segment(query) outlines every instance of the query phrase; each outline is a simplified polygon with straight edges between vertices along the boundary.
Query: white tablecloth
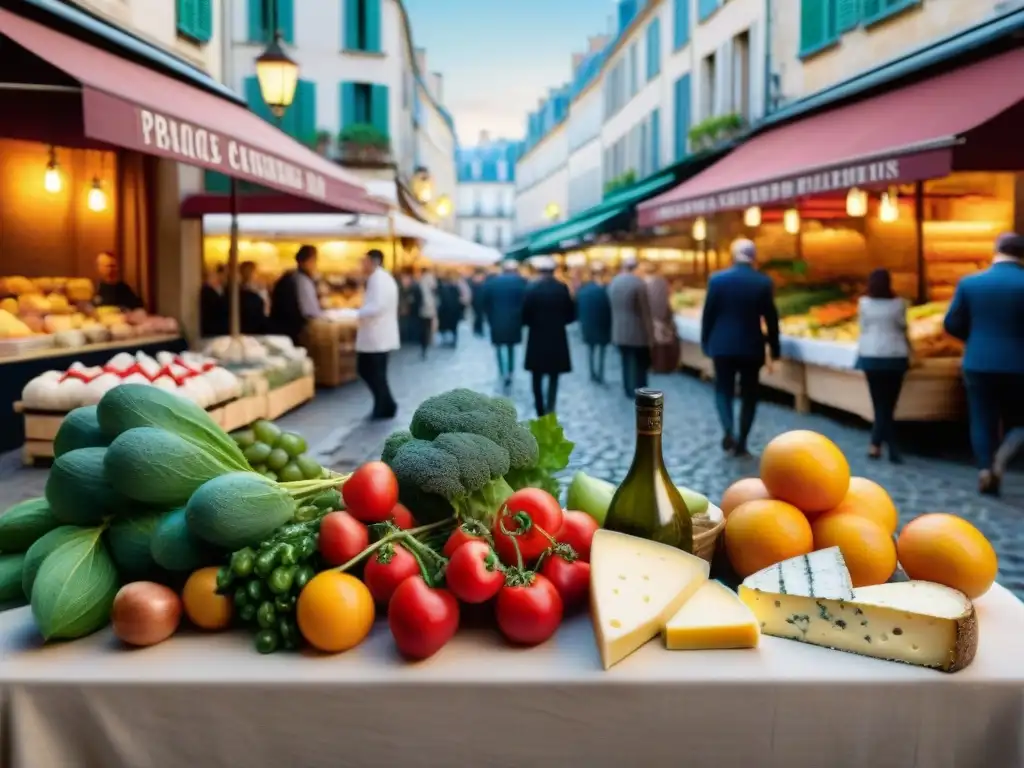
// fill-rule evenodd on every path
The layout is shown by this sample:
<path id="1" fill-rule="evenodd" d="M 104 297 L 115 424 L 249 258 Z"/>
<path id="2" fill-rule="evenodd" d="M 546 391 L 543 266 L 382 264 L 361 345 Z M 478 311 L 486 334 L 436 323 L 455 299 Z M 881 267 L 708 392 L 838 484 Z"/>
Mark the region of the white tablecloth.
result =
<path id="1" fill-rule="evenodd" d="M 415 766 L 419 767 L 564 766 L 827 768 L 1019 768 L 1024 762 L 1024 606 L 1006 590 L 996 587 L 977 603 L 981 645 L 973 666 L 952 675 L 765 637 L 759 650 L 668 653 L 654 641 L 608 672 L 601 671 L 588 617 L 571 618 L 552 641 L 536 649 L 510 649 L 487 627 L 464 631 L 435 658 L 415 665 L 400 662 L 384 624 L 357 650 L 335 656 L 283 654 L 259 657 L 246 636 L 183 634 L 157 648 L 123 651 L 107 631 L 74 643 L 40 647 L 27 608 L 0 614 L 1 739 L 12 768 L 274 766 Z"/>

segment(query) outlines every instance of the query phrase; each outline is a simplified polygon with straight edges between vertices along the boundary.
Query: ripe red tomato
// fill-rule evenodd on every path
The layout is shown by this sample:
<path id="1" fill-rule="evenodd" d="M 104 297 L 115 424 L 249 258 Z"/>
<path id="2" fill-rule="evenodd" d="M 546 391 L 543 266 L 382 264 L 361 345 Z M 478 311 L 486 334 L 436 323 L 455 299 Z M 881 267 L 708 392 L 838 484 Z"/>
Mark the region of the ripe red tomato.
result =
<path id="1" fill-rule="evenodd" d="M 505 573 L 501 568 L 497 556 L 485 541 L 468 541 L 453 552 L 445 572 L 445 579 L 448 587 L 455 596 L 463 602 L 471 604 L 483 603 L 494 597 L 505 583 Z"/>
<path id="2" fill-rule="evenodd" d="M 484 541 L 481 537 L 468 533 L 459 525 L 451 534 L 443 547 L 442 554 L 446 557 L 451 558 L 454 552 L 465 543 L 475 541 Z"/>
<path id="3" fill-rule="evenodd" d="M 396 504 L 391 513 L 392 521 L 397 527 L 403 530 L 408 530 L 416 527 L 416 522 L 411 512 L 402 503 Z"/>
<path id="4" fill-rule="evenodd" d="M 341 492 L 348 512 L 361 522 L 369 524 L 387 521 L 391 518 L 393 509 L 398 502 L 398 485 L 396 477 L 390 468 L 382 462 L 375 461 L 364 464 L 357 469 L 341 487 Z"/>
<path id="5" fill-rule="evenodd" d="M 514 531 L 519 527 L 514 515 L 521 512 L 528 514 L 534 524 L 528 532 L 515 538 L 524 561 L 528 563 L 536 560 L 551 544 L 539 528 L 553 537 L 562 528 L 563 514 L 559 502 L 546 491 L 536 488 L 525 488 L 516 492 L 507 499 L 494 523 L 493 532 L 496 550 L 506 564 L 516 564 L 515 548 L 512 542 L 513 537 L 500 532 L 502 519 L 507 530 Z"/>
<path id="6" fill-rule="evenodd" d="M 584 512 L 576 511 L 564 511 L 563 516 L 563 523 L 562 527 L 555 537 L 561 543 L 569 544 L 576 552 L 580 560 L 589 563 L 591 546 L 593 537 L 599 526 L 595 520 Z"/>
<path id="7" fill-rule="evenodd" d="M 399 544 L 394 544 L 392 557 L 385 563 L 380 561 L 378 552 L 367 559 L 363 574 L 363 580 L 377 604 L 387 605 L 398 586 L 406 579 L 421 573 L 418 561 L 407 549 Z"/>
<path id="8" fill-rule="evenodd" d="M 554 634 L 562 620 L 563 612 L 563 604 L 558 592 L 552 583 L 542 575 L 534 574 L 530 583 L 523 586 L 504 586 L 498 593 L 496 604 L 496 618 L 499 629 L 508 640 L 514 643 L 524 645 L 537 645 L 546 641 Z"/>
<path id="9" fill-rule="evenodd" d="M 557 555 L 553 555 L 546 558 L 541 568 L 541 574 L 549 580 L 558 592 L 566 612 L 570 612 L 584 605 L 589 595 L 590 575 L 590 564 L 579 559 L 571 562 Z"/>
<path id="10" fill-rule="evenodd" d="M 456 633 L 459 622 L 459 603 L 448 590 L 429 587 L 421 576 L 414 576 L 402 582 L 395 591 L 388 605 L 388 623 L 399 651 L 408 658 L 417 660 L 429 658 L 444 646 Z"/>
<path id="11" fill-rule="evenodd" d="M 319 550 L 327 565 L 340 566 L 358 555 L 369 546 L 369 532 L 367 527 L 346 511 L 335 511 L 326 514 L 320 524 L 319 539 Z"/>

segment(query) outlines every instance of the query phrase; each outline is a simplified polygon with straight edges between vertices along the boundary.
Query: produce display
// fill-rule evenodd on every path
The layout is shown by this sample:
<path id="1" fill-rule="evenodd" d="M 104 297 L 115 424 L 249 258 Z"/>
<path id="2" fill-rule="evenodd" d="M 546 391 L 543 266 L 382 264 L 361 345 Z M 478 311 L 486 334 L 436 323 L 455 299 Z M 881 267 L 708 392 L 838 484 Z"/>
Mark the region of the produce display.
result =
<path id="1" fill-rule="evenodd" d="M 22 392 L 22 404 L 25 409 L 54 412 L 68 412 L 81 406 L 97 404 L 106 393 L 122 383 L 147 385 L 182 396 L 205 408 L 239 397 L 242 393 L 242 383 L 236 375 L 221 366 L 212 358 L 190 352 L 176 353 L 161 351 L 154 357 L 142 352 L 134 354 L 123 352 L 112 357 L 105 365 L 88 367 L 76 361 L 67 371 L 48 371 L 34 378 L 25 385 Z"/>
<path id="2" fill-rule="evenodd" d="M 259 420 L 246 429 L 233 433 L 232 436 L 252 469 L 274 481 L 281 480 L 285 482 L 320 478 L 324 471 L 318 462 L 306 453 L 307 443 L 301 435 L 283 431 L 272 422 L 264 420 Z"/>
<path id="3" fill-rule="evenodd" d="M 208 341 L 203 349 L 203 354 L 215 360 L 221 365 L 240 376 L 256 371 L 265 379 L 272 390 L 313 373 L 313 366 L 304 348 L 296 347 L 288 336 L 241 336 L 236 338 L 228 336 L 216 337 Z"/>

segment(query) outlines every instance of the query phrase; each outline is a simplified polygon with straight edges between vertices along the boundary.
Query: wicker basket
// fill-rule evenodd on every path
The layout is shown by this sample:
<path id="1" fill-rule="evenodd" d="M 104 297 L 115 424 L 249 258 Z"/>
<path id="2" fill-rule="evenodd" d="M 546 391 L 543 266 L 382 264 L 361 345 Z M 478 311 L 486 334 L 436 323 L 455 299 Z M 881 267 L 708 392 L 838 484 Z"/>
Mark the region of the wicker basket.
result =
<path id="1" fill-rule="evenodd" d="M 707 512 L 707 520 L 701 517 L 694 520 L 693 533 L 693 554 L 711 563 L 715 553 L 717 541 L 725 526 L 725 516 L 721 509 L 714 505 L 709 505 Z"/>

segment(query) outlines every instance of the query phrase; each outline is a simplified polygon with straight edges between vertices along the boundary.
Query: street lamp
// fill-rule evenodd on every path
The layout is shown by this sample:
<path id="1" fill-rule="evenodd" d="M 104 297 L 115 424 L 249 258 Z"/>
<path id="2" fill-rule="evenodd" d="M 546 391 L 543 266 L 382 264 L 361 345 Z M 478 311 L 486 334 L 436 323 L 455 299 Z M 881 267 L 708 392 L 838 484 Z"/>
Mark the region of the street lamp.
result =
<path id="1" fill-rule="evenodd" d="M 275 31 L 273 38 L 263 53 L 257 58 L 255 63 L 258 82 L 262 97 L 271 111 L 278 119 L 282 118 L 287 108 L 292 105 L 298 81 L 298 66 L 284 51 L 280 42 L 280 33 Z"/>

